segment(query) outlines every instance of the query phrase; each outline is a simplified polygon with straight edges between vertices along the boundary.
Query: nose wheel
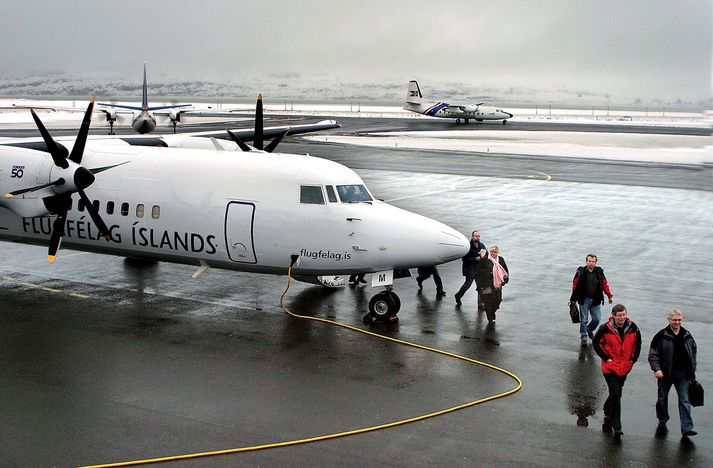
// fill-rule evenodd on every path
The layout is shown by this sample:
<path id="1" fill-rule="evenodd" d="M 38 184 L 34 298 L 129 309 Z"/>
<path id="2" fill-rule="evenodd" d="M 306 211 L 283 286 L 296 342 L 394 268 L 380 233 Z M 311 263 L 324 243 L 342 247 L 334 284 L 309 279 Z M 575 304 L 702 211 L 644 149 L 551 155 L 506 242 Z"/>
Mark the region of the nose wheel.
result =
<path id="1" fill-rule="evenodd" d="M 364 318 L 364 323 L 367 324 L 376 321 L 382 322 L 387 321 L 398 321 L 397 313 L 400 310 L 401 304 L 399 297 L 392 290 L 387 290 L 376 294 L 371 299 L 369 303 L 369 312 Z"/>

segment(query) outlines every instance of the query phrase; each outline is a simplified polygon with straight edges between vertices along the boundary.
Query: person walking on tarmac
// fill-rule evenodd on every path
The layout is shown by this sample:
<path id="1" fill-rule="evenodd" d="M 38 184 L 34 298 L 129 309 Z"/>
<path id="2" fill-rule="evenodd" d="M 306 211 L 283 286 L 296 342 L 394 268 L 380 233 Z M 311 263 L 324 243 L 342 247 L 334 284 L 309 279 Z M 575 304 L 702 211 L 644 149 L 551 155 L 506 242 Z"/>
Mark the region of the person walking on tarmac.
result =
<path id="1" fill-rule="evenodd" d="M 604 294 L 607 295 L 610 305 L 613 301 L 613 296 L 605 276 L 602 268 L 597 266 L 597 256 L 592 254 L 586 255 L 586 266 L 580 266 L 577 270 L 573 279 L 572 291 L 570 301 L 576 301 L 580 307 L 580 344 L 583 348 L 587 346 L 587 337 L 593 339 L 593 334 L 599 324 L 601 317 L 601 306 L 604 302 Z M 588 321 L 591 314 L 591 321 Z"/>
<path id="2" fill-rule="evenodd" d="M 502 300 L 502 288 L 509 280 L 509 271 L 506 263 L 503 257 L 499 255 L 499 247 L 493 244 L 490 248 L 490 255 L 483 261 L 483 267 L 476 270 L 476 279 L 478 291 L 483 298 L 485 311 L 490 324 L 496 321 L 496 311 L 498 310 Z"/>
<path id="3" fill-rule="evenodd" d="M 593 348 L 602 361 L 602 371 L 610 393 L 604 404 L 604 420 L 602 426 L 604 432 L 611 433 L 614 429 L 614 437 L 619 440 L 623 434 L 621 422 L 621 404 L 622 390 L 628 374 L 632 369 L 639 356 L 641 348 L 641 334 L 635 323 L 629 319 L 626 308 L 621 304 L 615 304 L 612 309 L 611 316 L 608 322 L 600 326 L 593 338 Z"/>
<path id="4" fill-rule="evenodd" d="M 648 360 L 658 382 L 658 396 L 656 406 L 656 414 L 659 421 L 657 433 L 666 433 L 666 423 L 669 419 L 668 404 L 668 397 L 671 386 L 675 386 L 678 398 L 678 405 L 682 436 L 688 437 L 697 435 L 691 415 L 691 405 L 689 401 L 689 384 L 695 377 L 697 350 L 697 345 L 690 332 L 681 326 L 683 315 L 679 309 L 672 309 L 667 316 L 669 325 L 657 333 L 652 340 L 649 351 Z"/>
<path id="5" fill-rule="evenodd" d="M 476 276 L 476 270 L 482 267 L 484 261 L 487 257 L 487 251 L 486 247 L 480 240 L 481 234 L 477 230 L 472 232 L 469 251 L 466 255 L 462 257 L 462 274 L 465 278 L 463 285 L 455 295 L 455 301 L 457 306 L 462 305 L 462 298 L 466 292 L 471 286 L 475 280 Z M 478 292 L 478 310 L 484 310 L 484 301 Z M 477 290 L 477 282 L 476 287 Z"/>
<path id="6" fill-rule="evenodd" d="M 421 291 L 423 287 L 422 284 L 425 280 L 432 276 L 437 289 L 437 298 L 439 299 L 445 296 L 446 294 L 443 288 L 442 280 L 436 267 L 437 266 L 432 266 L 428 267 L 418 267 L 418 275 L 416 279 L 418 284 L 419 291 Z"/>

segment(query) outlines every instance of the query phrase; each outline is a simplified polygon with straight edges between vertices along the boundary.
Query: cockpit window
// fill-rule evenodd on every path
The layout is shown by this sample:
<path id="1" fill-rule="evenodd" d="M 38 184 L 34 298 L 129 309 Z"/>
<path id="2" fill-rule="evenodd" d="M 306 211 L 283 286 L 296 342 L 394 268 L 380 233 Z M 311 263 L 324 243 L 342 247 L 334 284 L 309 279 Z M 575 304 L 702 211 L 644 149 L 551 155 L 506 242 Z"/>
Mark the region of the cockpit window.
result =
<path id="1" fill-rule="evenodd" d="M 304 204 L 325 204 L 323 193 L 321 187 L 321 186 L 301 186 L 300 202 Z"/>
<path id="2" fill-rule="evenodd" d="M 331 203 L 335 203 L 338 201 L 333 187 L 331 185 L 327 185 L 326 188 L 328 201 Z"/>
<path id="3" fill-rule="evenodd" d="M 371 197 L 363 185 L 338 185 L 337 190 L 341 201 L 345 203 L 364 202 L 372 201 Z"/>

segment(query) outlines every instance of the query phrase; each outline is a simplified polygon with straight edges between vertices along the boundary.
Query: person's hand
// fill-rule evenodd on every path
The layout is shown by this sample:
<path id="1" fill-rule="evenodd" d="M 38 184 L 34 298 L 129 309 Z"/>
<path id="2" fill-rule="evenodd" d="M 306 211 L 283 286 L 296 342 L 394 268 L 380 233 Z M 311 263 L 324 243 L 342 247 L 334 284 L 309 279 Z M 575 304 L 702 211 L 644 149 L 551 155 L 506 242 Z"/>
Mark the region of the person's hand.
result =
<path id="1" fill-rule="evenodd" d="M 611 298 L 609 298 L 609 304 L 612 304 L 613 303 L 613 299 Z"/>
<path id="2" fill-rule="evenodd" d="M 657 379 L 662 379 L 663 377 L 663 372 L 660 370 L 659 370 L 654 373 L 656 374 L 654 374 Z"/>

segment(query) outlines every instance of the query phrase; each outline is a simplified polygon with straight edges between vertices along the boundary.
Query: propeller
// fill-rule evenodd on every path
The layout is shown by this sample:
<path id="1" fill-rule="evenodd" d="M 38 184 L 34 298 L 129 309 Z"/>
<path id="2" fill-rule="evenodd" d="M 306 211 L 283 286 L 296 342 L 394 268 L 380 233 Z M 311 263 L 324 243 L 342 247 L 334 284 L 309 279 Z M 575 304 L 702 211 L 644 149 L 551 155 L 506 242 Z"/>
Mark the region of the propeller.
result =
<path id="1" fill-rule="evenodd" d="M 263 112 L 263 108 L 262 95 L 259 93 L 256 104 L 255 120 L 253 144 L 253 148 L 244 143 L 239 137 L 229 130 L 225 130 L 235 144 L 236 143 L 243 152 L 250 151 L 254 149 L 270 153 L 273 152 L 282 140 L 289 132 L 289 128 L 285 129 L 282 134 L 274 138 L 268 145 L 264 147 L 264 135 Z"/>
<path id="2" fill-rule="evenodd" d="M 99 230 L 100 234 L 107 240 L 112 240 L 110 231 L 95 206 L 84 191 L 95 181 L 95 174 L 119 165 L 90 169 L 80 165 L 83 157 L 94 105 L 94 97 L 92 97 L 84 116 L 71 153 L 68 154 L 66 149 L 55 142 L 35 112 L 31 109 L 32 116 L 43 138 L 56 166 L 66 170 L 70 168 L 69 160 L 78 166 L 73 173 L 73 183 L 92 220 Z M 44 198 L 45 204 L 50 211 L 57 214 L 50 238 L 48 253 L 48 262 L 53 263 L 60 246 L 61 241 L 65 234 L 65 225 L 68 211 L 71 205 L 71 197 L 73 192 L 66 192 Z M 27 189 L 19 190 L 6 195 L 16 195 L 55 185 L 62 185 L 66 183 L 65 179 L 61 177 L 52 182 Z"/>

